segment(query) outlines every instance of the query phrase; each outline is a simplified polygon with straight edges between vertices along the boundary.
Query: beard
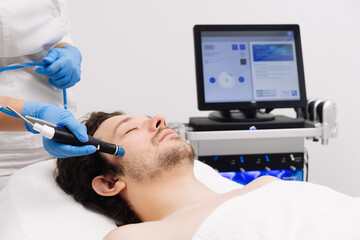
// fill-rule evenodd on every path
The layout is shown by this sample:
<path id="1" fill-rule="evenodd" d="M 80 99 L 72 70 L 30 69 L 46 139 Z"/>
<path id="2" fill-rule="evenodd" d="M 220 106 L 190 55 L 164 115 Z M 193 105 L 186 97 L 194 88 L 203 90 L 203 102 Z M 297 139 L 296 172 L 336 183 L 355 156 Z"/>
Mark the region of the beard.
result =
<path id="1" fill-rule="evenodd" d="M 162 149 L 156 155 L 152 162 L 147 159 L 146 153 L 136 155 L 131 162 L 131 166 L 127 164 L 123 166 L 124 170 L 124 174 L 139 182 L 151 180 L 159 177 L 166 173 L 176 169 L 177 167 L 186 165 L 193 166 L 195 154 L 193 149 L 191 145 L 187 143 L 179 136 L 173 136 L 174 139 L 171 139 L 172 143 L 168 146 Z"/>
<path id="2" fill-rule="evenodd" d="M 195 157 L 193 148 L 187 143 L 182 140 L 174 147 L 165 149 L 158 154 L 157 161 L 158 169 L 162 171 L 170 171 L 178 166 L 190 164 L 193 165 L 194 161 L 194 157 Z"/>

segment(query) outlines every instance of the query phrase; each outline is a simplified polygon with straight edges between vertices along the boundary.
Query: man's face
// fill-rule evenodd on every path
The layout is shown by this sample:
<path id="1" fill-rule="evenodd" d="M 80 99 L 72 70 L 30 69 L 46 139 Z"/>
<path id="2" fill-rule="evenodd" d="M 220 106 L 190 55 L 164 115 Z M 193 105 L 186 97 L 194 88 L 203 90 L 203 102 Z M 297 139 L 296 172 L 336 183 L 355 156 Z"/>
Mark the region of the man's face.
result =
<path id="1" fill-rule="evenodd" d="M 188 164 L 193 162 L 194 156 L 194 152 L 191 146 L 184 141 L 174 130 L 167 128 L 164 117 L 160 115 L 154 117 L 142 116 L 119 115 L 108 119 L 101 124 L 93 136 L 108 142 L 117 144 L 125 150 L 125 154 L 122 158 L 111 156 L 106 157 L 115 164 L 121 165 L 124 171 L 124 175 L 136 180 L 141 181 L 154 178 L 160 175 L 165 171 L 175 168 L 181 164 Z"/>

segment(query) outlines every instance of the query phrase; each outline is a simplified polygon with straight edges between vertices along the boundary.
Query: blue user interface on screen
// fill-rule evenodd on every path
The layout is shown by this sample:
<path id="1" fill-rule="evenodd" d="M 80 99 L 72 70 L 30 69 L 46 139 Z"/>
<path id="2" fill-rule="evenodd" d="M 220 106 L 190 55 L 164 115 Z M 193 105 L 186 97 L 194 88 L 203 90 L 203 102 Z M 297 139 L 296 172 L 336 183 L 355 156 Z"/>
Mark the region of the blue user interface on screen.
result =
<path id="1" fill-rule="evenodd" d="M 303 170 L 299 170 L 281 169 L 282 170 L 256 171 L 234 172 L 219 172 L 222 176 L 227 178 L 235 182 L 245 185 L 257 178 L 261 176 L 268 175 L 276 177 L 283 180 L 288 180 L 303 181 Z"/>
<path id="2" fill-rule="evenodd" d="M 206 32 L 201 33 L 202 52 L 205 102 L 209 103 L 232 102 L 282 101 L 296 100 L 300 100 L 300 90 L 296 56 L 294 33 L 293 31 L 256 31 Z"/>

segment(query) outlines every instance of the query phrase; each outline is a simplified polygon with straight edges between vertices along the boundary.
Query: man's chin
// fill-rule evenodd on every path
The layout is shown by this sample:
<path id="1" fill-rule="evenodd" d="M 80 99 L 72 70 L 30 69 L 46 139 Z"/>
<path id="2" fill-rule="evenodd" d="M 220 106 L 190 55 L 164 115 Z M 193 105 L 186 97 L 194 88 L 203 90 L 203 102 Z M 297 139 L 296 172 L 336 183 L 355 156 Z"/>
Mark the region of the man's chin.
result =
<path id="1" fill-rule="evenodd" d="M 172 142 L 171 146 L 167 146 L 158 157 L 159 163 L 162 167 L 169 169 L 167 168 L 172 168 L 180 164 L 188 163 L 188 164 L 193 162 L 194 160 L 194 152 L 192 147 L 187 143 L 183 141 L 181 137 L 177 135 L 178 136 L 173 139 L 167 139 L 173 141 L 179 141 L 174 146 L 174 142 Z"/>

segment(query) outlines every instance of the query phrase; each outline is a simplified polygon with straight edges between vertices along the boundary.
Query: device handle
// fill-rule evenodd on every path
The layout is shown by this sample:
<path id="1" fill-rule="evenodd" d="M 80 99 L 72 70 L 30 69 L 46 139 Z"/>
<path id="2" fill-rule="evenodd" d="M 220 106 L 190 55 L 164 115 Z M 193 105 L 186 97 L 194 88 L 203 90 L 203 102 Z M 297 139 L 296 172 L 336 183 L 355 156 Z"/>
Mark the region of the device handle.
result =
<path id="1" fill-rule="evenodd" d="M 64 126 L 60 127 L 55 128 L 55 132 L 53 138 L 51 139 L 57 142 L 71 145 L 76 146 L 92 145 L 96 147 L 98 151 L 105 153 L 108 153 L 114 155 L 124 155 L 122 154 L 117 154 L 123 149 L 118 146 L 114 144 L 108 143 L 95 138 L 91 136 L 88 136 L 89 140 L 86 142 L 82 142 L 78 140 L 75 136 L 69 129 Z"/>

